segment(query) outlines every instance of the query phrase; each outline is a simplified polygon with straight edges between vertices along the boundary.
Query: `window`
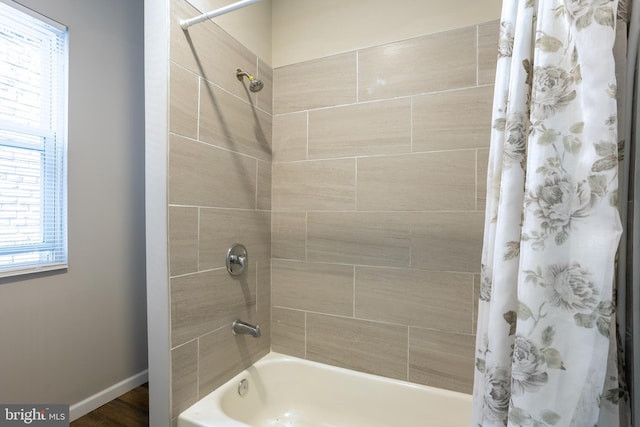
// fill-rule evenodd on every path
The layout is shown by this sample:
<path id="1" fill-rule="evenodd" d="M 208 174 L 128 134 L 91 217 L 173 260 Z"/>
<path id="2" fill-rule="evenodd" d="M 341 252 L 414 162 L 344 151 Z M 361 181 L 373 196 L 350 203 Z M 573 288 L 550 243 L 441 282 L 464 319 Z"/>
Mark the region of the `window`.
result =
<path id="1" fill-rule="evenodd" d="M 37 271 L 65 268 L 67 263 L 66 188 L 67 55 L 67 28 L 9 0 L 0 0 L 0 277 Z"/>

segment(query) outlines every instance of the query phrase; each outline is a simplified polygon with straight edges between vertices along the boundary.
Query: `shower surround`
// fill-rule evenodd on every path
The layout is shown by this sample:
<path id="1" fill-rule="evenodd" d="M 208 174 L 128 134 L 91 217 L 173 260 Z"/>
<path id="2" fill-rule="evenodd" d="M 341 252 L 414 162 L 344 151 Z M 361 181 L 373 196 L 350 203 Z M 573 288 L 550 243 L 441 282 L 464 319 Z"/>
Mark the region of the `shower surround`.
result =
<path id="1" fill-rule="evenodd" d="M 492 22 L 274 69 L 211 22 L 203 22 L 183 33 L 177 22 L 201 13 L 183 0 L 172 0 L 170 21 L 168 205 L 171 326 L 171 415 L 174 419 L 182 411 L 271 350 L 361 371 L 470 393 L 473 373 L 474 317 L 482 237 L 485 180 L 498 24 Z M 250 267 L 248 277 L 238 281 L 227 274 L 224 259 L 227 248 L 239 241 L 249 250 Z M 232 336 L 230 325 L 236 318 L 262 326 L 262 337 Z M 264 81 L 265 88 L 255 95 L 235 76 L 238 67 Z"/>
<path id="2" fill-rule="evenodd" d="M 475 314 L 482 243 L 486 177 L 498 29 L 497 21 L 286 66 L 274 70 L 272 221 L 272 350 L 311 360 L 466 393 L 471 392 L 473 379 Z"/>

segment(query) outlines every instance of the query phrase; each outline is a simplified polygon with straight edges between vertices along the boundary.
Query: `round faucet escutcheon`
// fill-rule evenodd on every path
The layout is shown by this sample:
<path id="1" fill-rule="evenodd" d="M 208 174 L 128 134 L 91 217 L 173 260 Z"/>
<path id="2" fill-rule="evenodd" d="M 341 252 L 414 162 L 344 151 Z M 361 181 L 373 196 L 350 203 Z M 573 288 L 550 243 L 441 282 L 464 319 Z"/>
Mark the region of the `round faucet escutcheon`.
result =
<path id="1" fill-rule="evenodd" d="M 248 254 L 247 250 L 245 246 L 239 243 L 235 243 L 228 249 L 226 257 L 226 268 L 230 275 L 234 276 L 238 276 L 244 273 L 248 265 Z"/>

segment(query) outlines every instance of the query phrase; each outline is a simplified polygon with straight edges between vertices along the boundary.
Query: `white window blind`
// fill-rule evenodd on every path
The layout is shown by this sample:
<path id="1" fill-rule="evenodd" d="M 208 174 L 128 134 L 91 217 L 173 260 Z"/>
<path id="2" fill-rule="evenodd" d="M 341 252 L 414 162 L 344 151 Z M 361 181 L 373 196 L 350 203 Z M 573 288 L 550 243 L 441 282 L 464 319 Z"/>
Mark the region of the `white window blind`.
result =
<path id="1" fill-rule="evenodd" d="M 67 31 L 65 27 L 9 0 L 0 0 L 0 277 L 5 276 L 67 267 L 66 188 L 67 54 Z"/>

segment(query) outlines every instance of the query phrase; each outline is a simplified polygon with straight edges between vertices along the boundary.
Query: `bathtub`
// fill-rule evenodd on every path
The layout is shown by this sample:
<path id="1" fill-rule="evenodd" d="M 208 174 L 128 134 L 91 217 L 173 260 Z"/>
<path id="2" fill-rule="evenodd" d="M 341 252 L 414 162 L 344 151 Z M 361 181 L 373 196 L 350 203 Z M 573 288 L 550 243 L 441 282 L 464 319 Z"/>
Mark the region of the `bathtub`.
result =
<path id="1" fill-rule="evenodd" d="M 362 373 L 274 353 L 270 353 L 253 365 L 183 412 L 178 419 L 178 427 L 408 427 L 468 427 L 471 422 L 471 396 L 463 394 Z"/>

